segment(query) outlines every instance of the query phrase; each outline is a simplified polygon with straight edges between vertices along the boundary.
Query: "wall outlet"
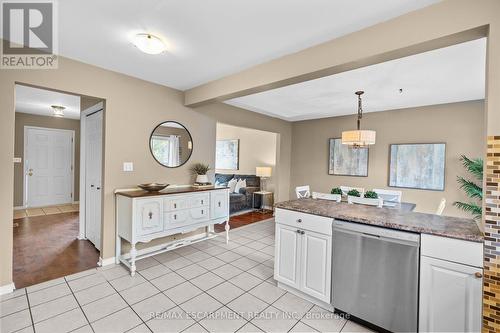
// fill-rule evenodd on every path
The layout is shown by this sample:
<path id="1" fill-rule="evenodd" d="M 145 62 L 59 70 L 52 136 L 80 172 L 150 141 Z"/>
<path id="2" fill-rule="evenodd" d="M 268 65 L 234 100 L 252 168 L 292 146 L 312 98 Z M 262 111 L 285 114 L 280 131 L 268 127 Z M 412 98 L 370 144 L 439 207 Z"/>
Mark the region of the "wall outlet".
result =
<path id="1" fill-rule="evenodd" d="M 124 162 L 123 165 L 123 171 L 128 172 L 132 172 L 133 170 L 133 162 Z"/>

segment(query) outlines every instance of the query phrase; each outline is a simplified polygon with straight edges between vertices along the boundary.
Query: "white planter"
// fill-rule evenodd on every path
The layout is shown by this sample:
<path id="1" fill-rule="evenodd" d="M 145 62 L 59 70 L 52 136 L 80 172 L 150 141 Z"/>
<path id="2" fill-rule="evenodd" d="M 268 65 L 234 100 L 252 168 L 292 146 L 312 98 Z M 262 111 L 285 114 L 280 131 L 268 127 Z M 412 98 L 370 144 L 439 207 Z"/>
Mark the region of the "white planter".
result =
<path id="1" fill-rule="evenodd" d="M 348 203 L 351 204 L 361 204 L 375 206 L 382 207 L 383 203 L 383 199 L 381 198 L 374 199 L 370 198 L 358 197 L 352 196 L 348 196 Z"/>
<path id="2" fill-rule="evenodd" d="M 317 192 L 313 192 L 312 194 L 312 198 L 315 199 L 329 200 L 339 202 L 341 201 L 341 195 L 337 194 L 321 193 Z"/>
<path id="3" fill-rule="evenodd" d="M 206 183 L 210 182 L 208 180 L 208 176 L 206 175 L 197 175 L 196 180 L 197 183 Z"/>

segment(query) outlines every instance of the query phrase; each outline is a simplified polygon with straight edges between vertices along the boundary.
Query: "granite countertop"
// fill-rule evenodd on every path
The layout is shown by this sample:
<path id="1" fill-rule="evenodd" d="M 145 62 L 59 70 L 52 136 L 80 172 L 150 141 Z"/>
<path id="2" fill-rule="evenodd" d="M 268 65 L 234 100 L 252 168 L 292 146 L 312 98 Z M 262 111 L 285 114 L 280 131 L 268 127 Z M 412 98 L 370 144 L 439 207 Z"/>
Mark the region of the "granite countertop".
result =
<path id="1" fill-rule="evenodd" d="M 163 190 L 155 192 L 150 192 L 143 190 L 139 188 L 135 189 L 119 190 L 115 192 L 116 195 L 120 195 L 131 198 L 137 198 L 155 196 L 167 195 L 178 194 L 207 191 L 221 189 L 226 189 L 227 187 L 216 186 L 204 187 L 182 186 L 176 187 L 168 187 Z"/>
<path id="2" fill-rule="evenodd" d="M 278 203 L 274 207 L 278 208 L 290 210 L 359 223 L 401 230 L 447 237 L 477 242 L 483 242 L 483 235 L 476 223 L 473 219 L 460 218 L 413 212 L 407 212 L 399 210 L 355 204 L 339 203 L 332 201 L 306 198 L 308 199 L 299 199 Z"/>

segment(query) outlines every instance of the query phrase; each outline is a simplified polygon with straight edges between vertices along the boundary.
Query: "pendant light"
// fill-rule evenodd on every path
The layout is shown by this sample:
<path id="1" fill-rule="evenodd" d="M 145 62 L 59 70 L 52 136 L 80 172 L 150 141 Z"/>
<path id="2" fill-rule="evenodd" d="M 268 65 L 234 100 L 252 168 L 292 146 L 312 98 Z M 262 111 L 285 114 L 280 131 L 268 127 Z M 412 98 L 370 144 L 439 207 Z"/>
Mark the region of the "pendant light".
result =
<path id="1" fill-rule="evenodd" d="M 361 95 L 364 94 L 364 91 L 358 91 L 354 93 L 358 96 L 358 111 L 357 126 L 357 130 L 343 131 L 342 134 L 342 143 L 353 147 L 354 148 L 359 148 L 364 147 L 375 144 L 376 132 L 372 130 L 360 130 L 360 124 L 362 117 L 362 102 Z"/>

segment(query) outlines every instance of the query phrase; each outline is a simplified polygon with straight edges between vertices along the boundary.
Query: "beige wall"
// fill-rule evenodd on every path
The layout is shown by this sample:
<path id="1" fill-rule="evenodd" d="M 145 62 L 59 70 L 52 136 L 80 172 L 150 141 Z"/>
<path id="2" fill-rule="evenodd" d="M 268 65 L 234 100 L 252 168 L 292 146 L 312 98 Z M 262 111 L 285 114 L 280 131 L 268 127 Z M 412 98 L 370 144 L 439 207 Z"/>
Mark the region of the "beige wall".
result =
<path id="1" fill-rule="evenodd" d="M 75 131 L 75 135 L 74 180 L 74 187 L 73 192 L 75 201 L 79 201 L 79 180 L 80 158 L 80 120 L 36 115 L 16 112 L 15 117 L 15 129 L 14 156 L 22 158 L 22 163 L 14 163 L 14 206 L 23 206 L 23 194 L 24 145 L 24 126 L 32 126 L 48 128 L 63 129 Z"/>
<path id="2" fill-rule="evenodd" d="M 233 126 L 221 123 L 217 123 L 217 140 L 228 139 L 239 139 L 239 170 L 230 170 L 216 169 L 216 173 L 237 174 L 247 174 L 255 175 L 257 166 L 268 166 L 272 168 L 273 173 L 276 172 L 276 148 L 277 134 L 270 132 Z M 271 177 L 266 184 L 266 190 L 275 191 L 274 177 Z"/>
<path id="3" fill-rule="evenodd" d="M 403 201 L 417 203 L 416 211 L 430 213 L 434 213 L 442 197 L 446 198 L 447 204 L 444 215 L 471 217 L 451 205 L 455 201 L 469 200 L 456 183 L 457 174 L 471 178 L 464 170 L 459 160 L 461 153 L 473 158 L 481 158 L 485 155 L 484 126 L 484 101 L 473 101 L 460 103 L 448 104 L 363 114 L 362 128 L 377 130 L 376 145 L 369 147 L 369 164 L 368 177 L 333 176 L 328 174 L 328 139 L 341 137 L 341 131 L 355 128 L 356 120 L 355 115 L 297 122 L 293 123 L 292 150 L 291 187 L 308 184 L 314 191 L 329 192 L 331 188 L 343 185 L 347 186 L 362 187 L 366 189 L 385 188 L 403 191 Z M 435 191 L 393 188 L 388 188 L 389 152 L 389 145 L 397 143 L 431 143 L 434 142 L 446 142 L 445 191 Z"/>

